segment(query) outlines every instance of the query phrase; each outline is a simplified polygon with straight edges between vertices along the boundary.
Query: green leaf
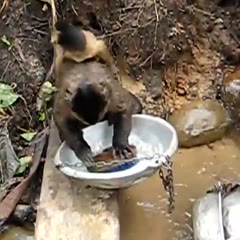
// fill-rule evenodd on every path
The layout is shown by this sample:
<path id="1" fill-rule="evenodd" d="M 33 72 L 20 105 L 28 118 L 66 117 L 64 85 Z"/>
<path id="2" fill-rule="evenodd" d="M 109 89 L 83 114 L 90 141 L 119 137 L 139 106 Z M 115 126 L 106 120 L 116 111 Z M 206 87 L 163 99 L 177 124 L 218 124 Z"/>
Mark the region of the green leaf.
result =
<path id="1" fill-rule="evenodd" d="M 0 108 L 5 108 L 10 106 L 14 104 L 19 97 L 19 95 L 13 92 L 13 91 L 12 87 L 6 84 L 2 83 L 0 83 Z"/>
<path id="2" fill-rule="evenodd" d="M 3 91 L 11 91 L 14 89 L 9 85 L 4 83 L 0 83 L 0 90 Z"/>
<path id="3" fill-rule="evenodd" d="M 44 104 L 44 102 L 48 102 L 52 99 L 53 95 L 56 90 L 56 87 L 52 85 L 52 83 L 48 81 L 46 82 L 44 82 L 40 89 L 37 99 L 37 110 L 39 111 L 43 108 Z"/>
<path id="4" fill-rule="evenodd" d="M 12 47 L 12 45 L 5 35 L 4 34 L 1 38 L 1 40 L 8 48 L 9 51 Z"/>
<path id="5" fill-rule="evenodd" d="M 4 34 L 1 39 L 1 41 L 9 47 L 11 46 L 11 43 L 10 42 Z"/>
<path id="6" fill-rule="evenodd" d="M 38 132 L 27 132 L 20 135 L 20 136 L 27 141 L 30 142 L 34 137 L 37 133 Z"/>
<path id="7" fill-rule="evenodd" d="M 45 113 L 43 112 L 41 112 L 39 117 L 39 121 L 45 121 L 46 117 Z"/>
<path id="8" fill-rule="evenodd" d="M 51 82 L 47 81 L 48 82 L 44 82 L 43 86 L 42 84 L 42 89 L 41 89 L 42 91 L 43 96 L 44 94 L 45 100 L 45 101 L 49 101 L 52 97 L 53 93 L 56 91 L 56 87 L 53 86 Z"/>
<path id="9" fill-rule="evenodd" d="M 19 158 L 20 165 L 17 169 L 15 174 L 18 174 L 16 175 L 24 173 L 31 162 L 32 161 L 32 157 L 30 156 L 27 156 Z"/>

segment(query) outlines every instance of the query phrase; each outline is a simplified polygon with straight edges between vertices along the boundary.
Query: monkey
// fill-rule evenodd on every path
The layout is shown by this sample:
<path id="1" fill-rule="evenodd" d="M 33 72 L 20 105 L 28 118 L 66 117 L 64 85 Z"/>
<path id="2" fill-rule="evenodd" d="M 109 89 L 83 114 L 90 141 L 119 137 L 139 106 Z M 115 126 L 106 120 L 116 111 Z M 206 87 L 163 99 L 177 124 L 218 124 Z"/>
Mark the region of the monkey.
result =
<path id="1" fill-rule="evenodd" d="M 51 42 L 54 48 L 54 52 L 53 61 L 50 68 L 45 77 L 45 81 L 49 81 L 55 69 L 56 74 L 56 66 L 65 58 L 71 59 L 79 63 L 90 58 L 98 57 L 110 65 L 112 70 L 117 77 L 120 82 L 121 80 L 119 69 L 115 66 L 114 60 L 109 51 L 104 41 L 105 40 L 98 39 L 96 35 L 96 31 L 89 26 L 89 30 L 83 30 L 81 22 L 83 21 L 79 17 L 74 19 L 70 22 L 65 20 L 57 20 L 57 13 L 55 4 L 55 0 L 49 0 L 51 1 L 44 0 L 40 0 L 48 3 L 51 5 L 52 17 L 52 23 L 50 24 L 51 38 Z"/>
<path id="2" fill-rule="evenodd" d="M 91 31 L 87 30 L 83 30 L 77 20 L 70 22 L 65 20 L 63 21 L 57 21 L 52 32 L 51 41 L 54 47 L 54 60 L 55 64 L 53 63 L 46 77 L 47 81 L 53 73 L 54 67 L 56 68 L 59 63 L 64 59 L 69 59 L 73 60 L 78 63 L 84 62 L 85 60 L 94 58 L 98 57 L 101 61 L 102 60 L 111 67 L 113 73 L 117 76 L 119 81 L 120 81 L 119 69 L 115 66 L 114 60 L 107 47 L 103 39 L 98 39 L 95 34 Z"/>
<path id="3" fill-rule="evenodd" d="M 66 59 L 60 63 L 56 77 L 58 89 L 55 95 L 53 113 L 53 117 L 59 132 L 60 139 L 65 142 L 74 152 L 77 157 L 87 166 L 91 166 L 94 161 L 93 154 L 90 147 L 83 137 L 83 130 L 84 128 L 106 120 L 110 126 L 113 126 L 113 136 L 112 140 L 113 154 L 117 159 L 129 158 L 134 155 L 128 141 L 131 129 L 131 118 L 133 114 L 138 114 L 142 113 L 142 105 L 137 97 L 125 89 L 121 85 L 114 77 L 114 75 L 107 65 L 98 61 L 89 60 L 81 63 L 80 64 L 70 59 Z"/>

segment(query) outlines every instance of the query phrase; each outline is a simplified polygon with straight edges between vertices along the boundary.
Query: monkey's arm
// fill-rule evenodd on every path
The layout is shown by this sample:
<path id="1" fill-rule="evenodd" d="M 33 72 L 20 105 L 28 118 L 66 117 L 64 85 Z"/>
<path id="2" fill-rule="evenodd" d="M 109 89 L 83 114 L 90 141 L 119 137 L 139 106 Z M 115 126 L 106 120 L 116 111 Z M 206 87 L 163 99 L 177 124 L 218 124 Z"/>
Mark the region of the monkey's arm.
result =
<path id="1" fill-rule="evenodd" d="M 65 141 L 67 145 L 71 148 L 79 159 L 87 166 L 91 165 L 94 161 L 90 147 L 84 139 L 82 129 L 78 121 L 74 119 L 69 119 L 61 120 L 60 118 L 56 116 L 55 119 L 56 124 L 58 128 L 61 141 Z"/>
<path id="2" fill-rule="evenodd" d="M 133 154 L 131 149 L 129 145 L 128 138 L 129 137 L 132 125 L 132 118 L 131 120 L 132 115 L 131 113 L 126 111 L 127 112 L 120 112 L 115 114 L 113 118 L 113 138 L 112 143 L 114 151 L 114 155 L 120 157 L 121 159 L 133 157 Z"/>
<path id="3" fill-rule="evenodd" d="M 125 89 L 117 82 L 113 80 L 112 84 L 113 84 L 114 93 L 109 110 L 110 110 L 109 119 L 109 125 L 113 124 L 113 147 L 115 151 L 116 155 L 117 155 L 121 158 L 125 158 L 134 157 L 133 153 L 129 147 L 128 139 L 131 131 L 132 125 L 132 115 L 137 113 L 141 113 L 143 108 L 141 103 L 139 99 L 134 95 Z"/>

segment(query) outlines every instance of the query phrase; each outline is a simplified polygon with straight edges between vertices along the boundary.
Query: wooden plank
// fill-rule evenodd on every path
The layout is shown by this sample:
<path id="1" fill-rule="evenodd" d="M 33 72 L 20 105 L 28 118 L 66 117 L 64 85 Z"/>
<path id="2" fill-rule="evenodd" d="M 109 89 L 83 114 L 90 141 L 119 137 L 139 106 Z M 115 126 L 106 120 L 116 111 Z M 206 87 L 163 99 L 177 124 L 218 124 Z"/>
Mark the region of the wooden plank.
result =
<path id="1" fill-rule="evenodd" d="M 47 156 L 44 171 L 41 194 L 37 217 L 35 232 L 36 240 L 119 240 L 119 230 L 118 207 L 116 192 L 112 191 L 106 191 L 93 188 L 87 188 L 82 181 L 70 179 L 55 168 L 53 161 L 55 154 L 60 143 L 58 132 L 54 123 L 52 123 L 50 136 Z"/>

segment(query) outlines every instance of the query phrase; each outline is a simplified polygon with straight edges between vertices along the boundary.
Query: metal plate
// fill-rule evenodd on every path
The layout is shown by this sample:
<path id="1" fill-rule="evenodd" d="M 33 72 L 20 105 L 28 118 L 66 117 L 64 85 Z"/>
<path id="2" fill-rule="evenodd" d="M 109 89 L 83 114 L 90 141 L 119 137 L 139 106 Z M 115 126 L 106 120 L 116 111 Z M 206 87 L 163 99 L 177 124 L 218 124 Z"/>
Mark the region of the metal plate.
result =
<path id="1" fill-rule="evenodd" d="M 223 184 L 219 181 L 214 187 L 212 192 L 207 194 L 195 202 L 193 208 L 193 222 L 194 240 L 239 240 L 240 238 L 239 218 L 240 214 L 240 185 L 231 183 L 227 184 Z"/>
<path id="2" fill-rule="evenodd" d="M 223 203 L 223 221 L 226 237 L 226 239 L 230 240 L 236 240 L 240 239 L 240 228 L 238 224 L 239 224 L 240 208 L 240 187 L 238 187 L 237 189 L 230 194 L 224 198 Z"/>
<path id="3" fill-rule="evenodd" d="M 145 158 L 132 167 L 132 168 L 121 171 L 109 173 L 95 173 L 89 172 L 84 165 L 78 163 L 81 162 L 70 148 L 63 142 L 57 152 L 54 161 L 55 163 L 63 173 L 71 177 L 80 179 L 85 181 L 88 185 L 106 189 L 114 189 L 127 187 L 133 185 L 146 179 L 153 175 L 166 160 L 166 156 L 171 158 L 178 148 L 178 141 L 177 134 L 173 126 L 166 121 L 160 118 L 143 114 L 142 114 L 132 116 L 132 129 L 129 138 L 129 143 L 136 146 L 137 152 L 137 158 Z M 107 121 L 88 127 L 83 130 L 85 139 L 91 147 L 93 154 L 96 155 L 100 153 L 108 147 L 111 147 L 113 131 L 111 126 L 108 126 Z M 150 160 L 146 159 L 155 155 L 157 155 Z"/>
<path id="4" fill-rule="evenodd" d="M 194 203 L 193 210 L 193 224 L 194 240 L 225 240 L 224 235 L 224 231 L 222 221 L 222 212 L 221 193 L 208 193 L 203 197 L 199 199 Z"/>

